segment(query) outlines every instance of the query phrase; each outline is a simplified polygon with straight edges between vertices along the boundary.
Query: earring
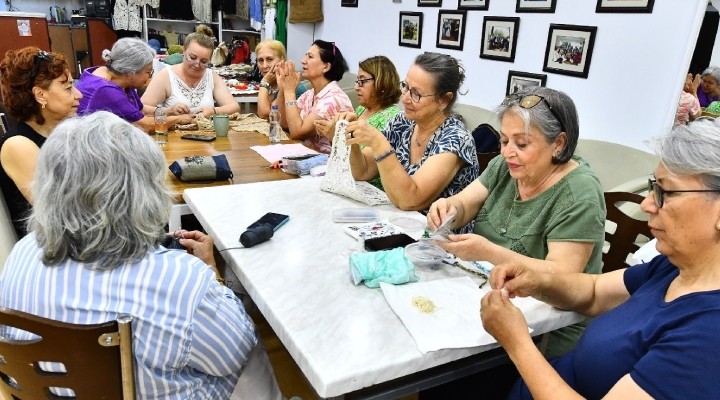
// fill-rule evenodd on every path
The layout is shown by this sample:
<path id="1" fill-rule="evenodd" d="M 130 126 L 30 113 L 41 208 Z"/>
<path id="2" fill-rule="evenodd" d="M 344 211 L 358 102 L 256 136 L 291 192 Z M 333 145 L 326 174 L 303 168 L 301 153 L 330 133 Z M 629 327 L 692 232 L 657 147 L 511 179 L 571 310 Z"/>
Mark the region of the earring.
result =
<path id="1" fill-rule="evenodd" d="M 45 109 L 46 105 L 45 103 L 41 103 L 41 108 L 44 109 Z"/>

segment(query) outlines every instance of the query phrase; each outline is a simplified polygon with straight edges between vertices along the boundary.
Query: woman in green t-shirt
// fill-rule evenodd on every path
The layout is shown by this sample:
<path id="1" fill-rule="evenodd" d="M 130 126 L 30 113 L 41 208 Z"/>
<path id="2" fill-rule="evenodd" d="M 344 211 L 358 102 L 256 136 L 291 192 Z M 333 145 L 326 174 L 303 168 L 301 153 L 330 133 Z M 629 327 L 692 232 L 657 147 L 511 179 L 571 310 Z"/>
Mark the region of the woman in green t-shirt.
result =
<path id="1" fill-rule="evenodd" d="M 486 260 L 494 264 L 520 263 L 538 271 L 555 273 L 572 272 L 600 273 L 606 211 L 602 189 L 597 177 L 584 159 L 573 156 L 579 135 L 578 116 L 573 102 L 565 93 L 543 87 L 529 87 L 508 96 L 497 110 L 501 123 L 501 155 L 492 160 L 480 177 L 455 196 L 438 200 L 430 206 L 427 225 L 433 230 L 454 213 L 453 228 L 464 226 L 474 220 L 474 234 L 450 235 L 450 242 L 439 242 L 443 248 L 464 260 Z M 577 324 L 551 333 L 545 355 L 551 357 L 560 355 L 572 348 L 584 329 L 584 324 Z"/>

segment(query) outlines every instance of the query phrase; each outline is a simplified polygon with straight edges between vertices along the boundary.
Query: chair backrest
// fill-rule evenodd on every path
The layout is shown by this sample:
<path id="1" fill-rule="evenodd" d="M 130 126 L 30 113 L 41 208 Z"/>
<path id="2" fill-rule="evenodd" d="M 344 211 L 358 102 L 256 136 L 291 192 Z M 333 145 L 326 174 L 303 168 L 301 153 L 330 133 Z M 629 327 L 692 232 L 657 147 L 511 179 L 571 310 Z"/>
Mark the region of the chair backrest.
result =
<path id="1" fill-rule="evenodd" d="M 3 195 L 0 192 L 0 270 L 2 270 L 6 259 L 18 239 Z"/>
<path id="2" fill-rule="evenodd" d="M 627 267 L 631 265 L 626 261 L 631 254 L 638 250 L 640 246 L 653 238 L 652 234 L 646 220 L 635 219 L 630 215 L 638 215 L 637 210 L 644 197 L 635 193 L 621 192 L 604 192 L 607 211 L 605 239 L 606 244 L 602 258 L 603 264 L 602 273 L 609 272 Z"/>
<path id="3" fill-rule="evenodd" d="M 119 399 L 135 399 L 131 325 L 132 317 L 122 315 L 115 321 L 91 325 L 79 325 L 60 322 L 5 308 L 0 308 L 0 325 L 16 328 L 39 336 L 29 341 L 3 338 L 0 342 L 0 393 L 7 399 L 57 399 L 49 388 L 70 388 L 77 399 Z M 62 363 L 65 372 L 49 372 L 40 368 L 42 362 Z M 54 366 L 51 371 L 63 370 Z"/>

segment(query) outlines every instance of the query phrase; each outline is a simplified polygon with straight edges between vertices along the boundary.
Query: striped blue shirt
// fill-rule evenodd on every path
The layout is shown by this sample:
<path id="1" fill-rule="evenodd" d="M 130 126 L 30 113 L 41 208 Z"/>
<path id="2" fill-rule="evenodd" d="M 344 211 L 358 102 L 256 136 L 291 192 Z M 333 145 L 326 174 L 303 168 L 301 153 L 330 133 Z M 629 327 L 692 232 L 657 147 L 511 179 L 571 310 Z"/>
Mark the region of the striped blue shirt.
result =
<path id="1" fill-rule="evenodd" d="M 142 261 L 125 264 L 109 271 L 92 269 L 91 265 L 68 260 L 56 266 L 45 266 L 41 260 L 42 252 L 32 233 L 19 241 L 13 249 L 0 275 L 0 305 L 51 319 L 78 324 L 93 324 L 115 319 L 120 313 L 133 316 L 133 342 L 135 359 L 137 399 L 227 399 L 233 391 L 249 353 L 257 342 L 253 323 L 240 302 L 230 289 L 217 283 L 214 272 L 199 259 L 184 251 L 153 248 Z"/>

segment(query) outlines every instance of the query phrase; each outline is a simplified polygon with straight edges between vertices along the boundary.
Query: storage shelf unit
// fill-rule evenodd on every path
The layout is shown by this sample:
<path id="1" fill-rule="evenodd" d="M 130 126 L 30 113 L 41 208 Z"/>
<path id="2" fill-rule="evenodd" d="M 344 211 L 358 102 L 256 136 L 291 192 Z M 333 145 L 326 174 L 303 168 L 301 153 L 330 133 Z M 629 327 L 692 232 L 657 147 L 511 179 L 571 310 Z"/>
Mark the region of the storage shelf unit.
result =
<path id="1" fill-rule="evenodd" d="M 210 22 L 204 22 L 196 20 L 184 20 L 147 17 L 147 15 L 158 15 L 157 9 L 152 9 L 146 5 L 144 10 L 142 20 L 143 38 L 146 42 L 148 38 L 149 29 L 154 29 L 160 32 L 167 24 L 172 24 L 176 33 L 191 33 L 197 25 L 203 23 L 211 27 L 217 34 L 218 40 L 223 41 L 230 40 L 232 36 L 237 34 L 256 35 L 258 40 L 261 32 L 249 29 L 249 21 L 245 21 L 235 18 L 229 18 L 234 27 L 238 27 L 241 29 L 229 29 L 223 28 L 222 19 L 222 12 L 218 11 L 214 16 L 214 20 Z"/>

